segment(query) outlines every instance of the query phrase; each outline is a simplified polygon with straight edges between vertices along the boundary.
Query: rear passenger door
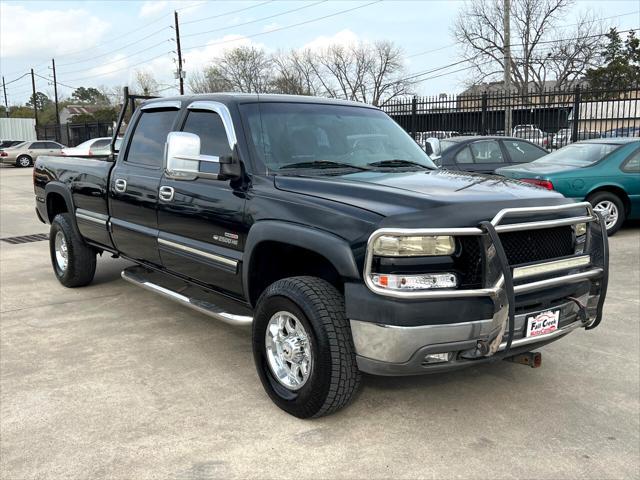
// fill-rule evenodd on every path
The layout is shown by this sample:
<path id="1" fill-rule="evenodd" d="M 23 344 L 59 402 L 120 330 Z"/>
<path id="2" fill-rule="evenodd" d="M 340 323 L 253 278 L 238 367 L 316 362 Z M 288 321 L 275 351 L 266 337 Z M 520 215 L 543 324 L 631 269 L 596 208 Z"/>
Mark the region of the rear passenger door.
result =
<path id="1" fill-rule="evenodd" d="M 49 148 L 49 142 L 45 141 L 35 141 L 37 142 L 32 142 L 28 150 L 28 154 L 32 157 L 34 163 L 38 156 L 43 155 L 55 155 L 54 150 Z"/>
<path id="2" fill-rule="evenodd" d="M 119 252 L 135 260 L 161 265 L 157 242 L 158 233 L 157 210 L 159 185 L 163 170 L 164 150 L 168 133 L 174 129 L 178 117 L 180 101 L 152 102 L 142 107 L 139 113 L 132 120 L 132 126 L 124 142 L 124 154 L 119 156 L 118 162 L 112 171 L 110 179 L 110 209 L 112 232 L 112 237 Z"/>
<path id="3" fill-rule="evenodd" d="M 240 296 L 243 291 L 239 270 L 246 233 L 244 221 L 245 192 L 230 181 L 199 178 L 192 180 L 178 180 L 164 175 L 159 186 L 163 192 L 158 205 L 159 247 L 163 265 L 167 269 L 231 294 Z M 179 130 L 199 135 L 201 143 L 201 154 L 213 156 L 230 156 L 236 141 L 235 131 L 227 107 L 219 102 L 207 101 L 195 101 L 188 106 L 187 114 Z M 202 172 L 211 167 L 211 173 L 217 173 L 218 164 L 206 164 L 201 166 Z"/>

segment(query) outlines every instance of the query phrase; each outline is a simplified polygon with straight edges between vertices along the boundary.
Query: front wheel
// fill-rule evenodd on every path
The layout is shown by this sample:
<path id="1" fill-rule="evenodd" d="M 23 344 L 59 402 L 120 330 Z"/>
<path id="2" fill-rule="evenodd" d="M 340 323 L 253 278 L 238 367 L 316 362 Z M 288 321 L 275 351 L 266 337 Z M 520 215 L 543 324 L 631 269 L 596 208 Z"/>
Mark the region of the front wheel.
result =
<path id="1" fill-rule="evenodd" d="M 93 279 L 96 268 L 96 251 L 85 243 L 76 228 L 69 213 L 57 214 L 52 222 L 50 230 L 50 253 L 53 269 L 57 279 L 66 287 L 78 287 L 88 285 Z"/>
<path id="2" fill-rule="evenodd" d="M 313 277 L 292 277 L 275 282 L 259 298 L 253 325 L 253 350 L 256 367 L 261 381 L 267 393 L 278 407 L 299 418 L 319 417 L 334 412 L 348 404 L 359 386 L 361 376 L 357 366 L 350 328 L 345 313 L 343 296 L 332 285 L 321 279 Z"/>
<path id="3" fill-rule="evenodd" d="M 610 192 L 602 191 L 603 192 L 598 192 L 588 198 L 588 200 L 593 206 L 594 211 L 600 213 L 603 217 L 608 235 L 611 236 L 617 232 L 621 227 L 625 220 L 625 208 L 620 198 L 616 195 Z"/>

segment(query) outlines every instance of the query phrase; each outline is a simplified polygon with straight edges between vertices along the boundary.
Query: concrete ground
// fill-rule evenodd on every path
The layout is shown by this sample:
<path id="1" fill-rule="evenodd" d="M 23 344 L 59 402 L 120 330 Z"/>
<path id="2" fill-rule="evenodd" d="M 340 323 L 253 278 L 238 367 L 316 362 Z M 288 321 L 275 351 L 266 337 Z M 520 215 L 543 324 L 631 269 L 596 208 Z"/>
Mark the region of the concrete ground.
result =
<path id="1" fill-rule="evenodd" d="M 543 367 L 536 370 L 505 362 L 442 375 L 404 378 L 365 377 L 361 392 L 351 406 L 332 416 L 310 421 L 298 420 L 277 409 L 264 394 L 253 366 L 249 335 L 121 281 L 119 274 L 126 262 L 101 257 L 95 282 L 87 288 L 65 290 L 52 276 L 47 241 L 15 245 L 0 242 L 0 477 L 4 479 L 43 478 L 202 479 L 235 477 L 282 478 L 638 478 L 640 463 L 639 341 L 640 297 L 640 230 L 637 225 L 625 228 L 611 239 L 611 278 L 603 325 L 592 332 L 579 331 L 543 349 Z M 0 173 L 0 238 L 48 231 L 35 219 L 30 169 L 1 168 Z"/>

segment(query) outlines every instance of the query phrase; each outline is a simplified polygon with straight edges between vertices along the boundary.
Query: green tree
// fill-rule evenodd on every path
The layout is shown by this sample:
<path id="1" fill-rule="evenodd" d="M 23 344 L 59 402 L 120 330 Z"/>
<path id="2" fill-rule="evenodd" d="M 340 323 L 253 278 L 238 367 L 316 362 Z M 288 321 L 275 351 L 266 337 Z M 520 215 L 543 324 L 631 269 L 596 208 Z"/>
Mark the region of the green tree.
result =
<path id="1" fill-rule="evenodd" d="M 87 88 L 85 87 L 77 87 L 73 92 L 71 96 L 72 100 L 79 103 L 97 105 L 102 105 L 109 104 L 108 98 L 101 92 L 97 89 L 92 87 Z"/>
<path id="2" fill-rule="evenodd" d="M 616 29 L 612 28 L 606 36 L 608 41 L 601 55 L 604 63 L 601 67 L 588 70 L 585 78 L 592 89 L 599 90 L 620 90 L 640 86 L 640 40 L 635 35 L 634 31 L 630 31 L 624 42 Z M 618 93 L 614 93 L 612 97 L 617 97 Z"/>
<path id="3" fill-rule="evenodd" d="M 33 108 L 34 102 L 35 101 L 36 108 L 39 110 L 43 110 L 48 106 L 52 104 L 52 103 L 48 96 L 41 92 L 36 92 L 35 95 L 31 95 L 29 101 L 25 105 L 29 107 Z"/>
<path id="4" fill-rule="evenodd" d="M 34 118 L 34 112 L 32 107 L 20 106 L 10 106 L 9 109 L 9 113 L 11 118 Z"/>

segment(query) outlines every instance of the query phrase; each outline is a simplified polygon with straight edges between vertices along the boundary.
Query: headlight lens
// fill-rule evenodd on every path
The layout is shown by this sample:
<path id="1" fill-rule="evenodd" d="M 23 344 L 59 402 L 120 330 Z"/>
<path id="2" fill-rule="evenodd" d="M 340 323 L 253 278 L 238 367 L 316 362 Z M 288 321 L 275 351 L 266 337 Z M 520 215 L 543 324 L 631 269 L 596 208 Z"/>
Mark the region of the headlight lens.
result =
<path id="1" fill-rule="evenodd" d="M 377 238 L 373 244 L 373 251 L 374 255 L 383 256 L 399 257 L 406 256 L 429 256 L 450 255 L 454 253 L 455 249 L 455 242 L 453 237 L 449 236 L 400 236 L 384 235 Z"/>
<path id="2" fill-rule="evenodd" d="M 585 235 L 587 230 L 587 224 L 585 223 L 578 223 L 580 224 L 575 224 L 575 233 L 577 237 L 579 237 Z"/>

